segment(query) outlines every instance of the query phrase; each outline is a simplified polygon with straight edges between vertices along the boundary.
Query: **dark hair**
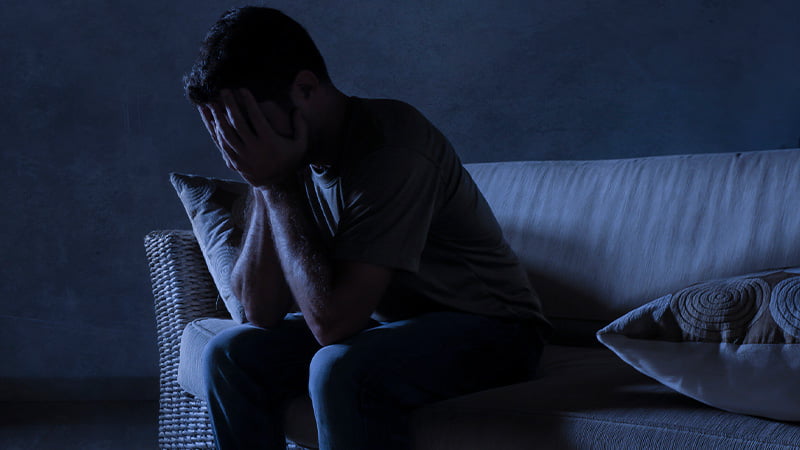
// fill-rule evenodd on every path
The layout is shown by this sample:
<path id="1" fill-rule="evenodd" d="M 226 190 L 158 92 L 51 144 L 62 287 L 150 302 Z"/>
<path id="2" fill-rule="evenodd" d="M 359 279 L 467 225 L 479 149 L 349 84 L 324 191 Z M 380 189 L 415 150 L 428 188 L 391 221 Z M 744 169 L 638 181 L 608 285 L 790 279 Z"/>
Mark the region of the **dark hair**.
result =
<path id="1" fill-rule="evenodd" d="M 289 90 L 296 74 L 302 70 L 310 70 L 323 82 L 331 82 L 326 66 L 320 53 L 306 30 L 298 23 L 280 11 L 272 8 L 248 6 L 227 10 L 211 28 L 203 40 L 199 55 L 190 72 L 183 77 L 186 98 L 195 105 L 207 103 L 219 94 L 221 89 L 245 87 L 251 90 L 258 101 L 272 100 L 285 109 L 291 109 Z"/>

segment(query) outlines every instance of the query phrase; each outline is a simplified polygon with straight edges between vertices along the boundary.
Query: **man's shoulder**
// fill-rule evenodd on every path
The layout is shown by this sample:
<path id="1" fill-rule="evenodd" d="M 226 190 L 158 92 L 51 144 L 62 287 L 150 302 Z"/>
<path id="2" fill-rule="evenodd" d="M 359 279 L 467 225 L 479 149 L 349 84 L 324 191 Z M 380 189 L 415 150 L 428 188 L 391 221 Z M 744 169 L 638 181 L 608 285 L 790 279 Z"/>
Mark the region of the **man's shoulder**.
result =
<path id="1" fill-rule="evenodd" d="M 392 127 L 428 124 L 427 118 L 414 106 L 404 101 L 395 99 L 383 98 L 358 98 L 364 112 L 371 116 L 376 122 L 386 127 Z"/>
<path id="2" fill-rule="evenodd" d="M 389 98 L 374 98 L 352 97 L 367 107 L 373 109 L 391 111 L 413 111 L 418 113 L 418 110 L 410 104 L 401 100 Z"/>
<path id="3" fill-rule="evenodd" d="M 426 174 L 431 174 L 437 170 L 435 162 L 421 151 L 411 147 L 391 145 L 385 145 L 371 150 L 362 154 L 358 159 L 352 160 L 342 172 L 343 179 L 370 179 L 374 181 L 382 180 L 387 182 L 391 179 L 407 179 Z"/>

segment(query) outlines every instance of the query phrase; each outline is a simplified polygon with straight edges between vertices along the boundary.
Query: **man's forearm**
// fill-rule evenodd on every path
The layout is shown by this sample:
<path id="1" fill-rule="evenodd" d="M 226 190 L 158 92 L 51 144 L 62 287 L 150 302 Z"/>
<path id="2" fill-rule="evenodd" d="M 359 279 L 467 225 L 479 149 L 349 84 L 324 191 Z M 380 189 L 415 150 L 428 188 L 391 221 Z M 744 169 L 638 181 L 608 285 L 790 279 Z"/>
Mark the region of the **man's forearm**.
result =
<path id="1" fill-rule="evenodd" d="M 231 274 L 231 283 L 235 295 L 242 301 L 248 321 L 258 326 L 269 327 L 274 325 L 283 318 L 290 308 L 292 299 L 274 245 L 266 206 L 262 197 L 256 189 L 253 193 L 252 205 L 247 229 L 243 238 L 242 251 Z"/>
<path id="2" fill-rule="evenodd" d="M 306 201 L 301 191 L 293 184 L 287 183 L 260 190 L 267 206 L 275 244 L 287 282 L 293 295 L 305 318 L 318 340 L 325 345 L 325 335 L 344 321 L 343 312 L 331 305 L 333 290 L 333 276 L 331 263 L 320 242 L 318 232 L 301 206 Z"/>

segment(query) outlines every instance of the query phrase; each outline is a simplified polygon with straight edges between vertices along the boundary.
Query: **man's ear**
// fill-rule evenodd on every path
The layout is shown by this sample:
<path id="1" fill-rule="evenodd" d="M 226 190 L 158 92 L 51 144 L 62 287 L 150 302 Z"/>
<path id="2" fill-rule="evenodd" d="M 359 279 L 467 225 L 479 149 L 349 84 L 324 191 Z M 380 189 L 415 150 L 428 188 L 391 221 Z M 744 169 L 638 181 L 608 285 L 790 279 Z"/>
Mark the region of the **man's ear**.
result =
<path id="1" fill-rule="evenodd" d="M 312 72 L 308 70 L 301 70 L 296 76 L 292 85 L 292 90 L 300 94 L 301 94 L 302 99 L 307 100 L 316 92 L 320 84 L 318 77 Z"/>

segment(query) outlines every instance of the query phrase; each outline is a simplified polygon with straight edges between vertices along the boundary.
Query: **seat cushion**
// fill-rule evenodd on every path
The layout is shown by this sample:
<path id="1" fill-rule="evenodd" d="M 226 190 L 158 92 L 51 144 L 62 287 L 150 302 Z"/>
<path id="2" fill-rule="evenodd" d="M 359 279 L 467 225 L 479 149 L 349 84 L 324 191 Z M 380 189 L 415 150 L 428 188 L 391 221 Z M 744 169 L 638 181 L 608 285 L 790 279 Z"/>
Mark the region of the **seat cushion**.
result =
<path id="1" fill-rule="evenodd" d="M 196 397 L 205 400 L 206 394 L 202 368 L 202 357 L 205 346 L 214 336 L 229 328 L 241 325 L 233 319 L 202 318 L 189 323 L 182 334 L 178 376 L 178 381 L 182 388 Z M 317 434 L 313 411 L 309 397 L 305 395 L 294 399 L 287 404 L 284 414 L 286 436 L 291 440 L 305 447 L 316 448 L 317 442 Z"/>
<path id="2" fill-rule="evenodd" d="M 207 343 L 216 335 L 227 329 L 240 325 L 237 321 L 232 319 L 203 318 L 191 322 L 187 325 L 182 334 L 178 372 L 178 382 L 183 389 L 195 396 L 202 399 L 206 398 L 202 366 L 203 351 Z"/>
<path id="3" fill-rule="evenodd" d="M 800 439 L 800 425 L 735 414 L 712 408 L 678 393 L 635 371 L 607 349 L 554 346 L 546 346 L 537 380 L 490 390 L 433 404 L 419 410 L 414 417 L 414 436 L 417 450 L 468 449 L 596 448 L 795 448 Z"/>
<path id="4" fill-rule="evenodd" d="M 549 345 L 545 348 L 536 379 L 528 382 L 467 395 L 426 406 L 414 413 L 412 430 L 418 450 L 459 449 L 463 450 L 553 448 L 595 448 L 600 444 L 612 442 L 616 448 L 687 448 L 701 446 L 705 448 L 794 448 L 800 440 L 800 425 L 735 414 L 712 408 L 676 392 L 634 370 L 608 349 Z M 213 335 L 238 324 L 232 320 L 206 318 L 195 321 L 187 326 L 182 337 L 179 381 L 184 389 L 201 398 L 205 398 L 200 366 L 203 348 Z M 287 437 L 305 446 L 316 447 L 316 428 L 308 396 L 300 396 L 288 405 L 285 416 Z"/>

